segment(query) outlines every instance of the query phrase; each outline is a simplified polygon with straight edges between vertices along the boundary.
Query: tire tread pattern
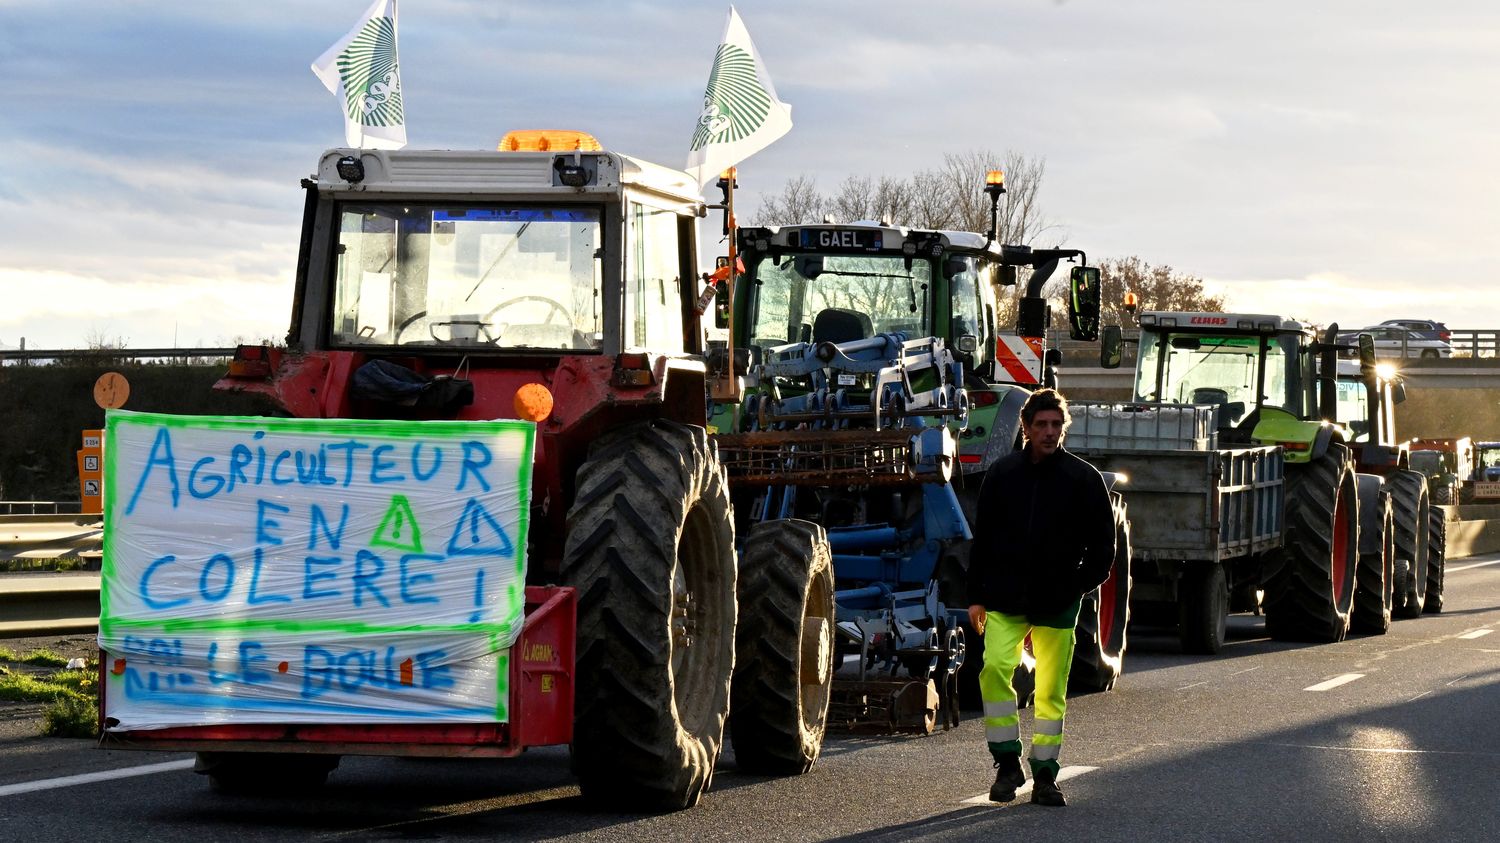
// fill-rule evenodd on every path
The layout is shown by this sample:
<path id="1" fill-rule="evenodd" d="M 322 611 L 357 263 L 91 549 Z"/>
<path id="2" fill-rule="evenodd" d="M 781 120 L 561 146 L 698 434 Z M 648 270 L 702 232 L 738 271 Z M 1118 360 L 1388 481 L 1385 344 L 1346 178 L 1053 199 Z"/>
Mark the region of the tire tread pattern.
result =
<path id="1" fill-rule="evenodd" d="M 1267 628 L 1274 639 L 1335 643 L 1346 636 L 1349 624 L 1348 606 L 1336 606 L 1332 578 L 1333 531 L 1336 523 L 1335 510 L 1340 493 L 1355 511 L 1351 520 L 1356 535 L 1346 544 L 1351 557 L 1346 564 L 1351 575 L 1357 565 L 1357 497 L 1349 449 L 1334 442 L 1323 456 L 1286 472 L 1286 533 L 1280 566 L 1268 579 L 1266 591 Z M 1348 598 L 1352 604 L 1352 586 Z"/>
<path id="2" fill-rule="evenodd" d="M 703 429 L 664 420 L 653 420 L 618 429 L 595 441 L 577 475 L 577 494 L 568 515 L 568 534 L 561 571 L 563 581 L 579 590 L 575 695 L 574 764 L 585 800 L 638 810 L 673 810 L 692 806 L 710 785 L 727 714 L 735 622 L 733 529 L 725 478 L 716 454 Z M 675 681 L 695 681 L 695 693 L 705 694 L 706 723 L 693 735 L 684 728 L 675 704 L 672 659 L 673 572 L 685 523 L 696 506 L 707 513 L 714 542 L 705 592 L 693 594 L 719 628 L 695 631 L 693 645 L 713 648 L 702 677 L 675 677 Z"/>
<path id="3" fill-rule="evenodd" d="M 803 621 L 808 612 L 828 619 L 831 633 L 834 618 L 832 556 L 824 528 L 811 522 L 793 519 L 757 523 L 748 533 L 742 551 L 739 575 L 739 621 L 736 634 L 736 662 L 731 690 L 730 733 L 738 765 L 743 770 L 776 775 L 799 775 L 811 769 L 819 756 L 826 723 L 829 695 L 821 695 L 821 709 L 806 717 L 801 668 Z M 822 579 L 827 605 L 809 607 L 807 602 L 814 599 L 813 583 Z"/>

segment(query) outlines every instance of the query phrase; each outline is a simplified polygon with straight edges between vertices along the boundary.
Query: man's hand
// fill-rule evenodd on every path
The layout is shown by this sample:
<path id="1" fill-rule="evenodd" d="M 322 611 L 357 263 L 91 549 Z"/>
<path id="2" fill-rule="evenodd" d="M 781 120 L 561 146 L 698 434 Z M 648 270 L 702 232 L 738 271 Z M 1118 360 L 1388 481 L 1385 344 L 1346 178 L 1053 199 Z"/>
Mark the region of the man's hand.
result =
<path id="1" fill-rule="evenodd" d="M 977 633 L 983 635 L 985 626 L 987 613 L 985 607 L 979 604 L 974 604 L 969 607 L 968 611 L 971 625 Z"/>

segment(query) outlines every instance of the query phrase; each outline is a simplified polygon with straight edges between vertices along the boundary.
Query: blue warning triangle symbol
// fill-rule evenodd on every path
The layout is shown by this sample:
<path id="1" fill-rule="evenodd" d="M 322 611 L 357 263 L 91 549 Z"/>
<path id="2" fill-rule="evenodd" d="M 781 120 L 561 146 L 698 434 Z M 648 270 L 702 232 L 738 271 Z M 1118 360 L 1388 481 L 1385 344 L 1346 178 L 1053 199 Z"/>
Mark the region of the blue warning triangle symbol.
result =
<path id="1" fill-rule="evenodd" d="M 514 552 L 514 544 L 502 526 L 476 498 L 470 498 L 458 520 L 454 533 L 447 547 L 448 556 L 492 556 L 511 557 Z"/>

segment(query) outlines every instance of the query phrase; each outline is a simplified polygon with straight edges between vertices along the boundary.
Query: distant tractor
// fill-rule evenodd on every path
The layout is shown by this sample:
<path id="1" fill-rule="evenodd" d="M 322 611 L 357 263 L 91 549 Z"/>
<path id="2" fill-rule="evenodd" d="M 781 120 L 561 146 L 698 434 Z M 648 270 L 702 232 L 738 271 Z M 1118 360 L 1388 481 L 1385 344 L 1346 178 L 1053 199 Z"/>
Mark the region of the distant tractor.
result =
<path id="1" fill-rule="evenodd" d="M 1411 467 L 1427 476 L 1433 504 L 1450 505 L 1459 502 L 1465 488 L 1471 485 L 1475 472 L 1475 449 L 1472 440 L 1467 437 L 1455 438 L 1421 438 L 1410 441 Z"/>
<path id="2" fill-rule="evenodd" d="M 1500 441 L 1482 441 L 1475 444 L 1475 466 L 1473 480 L 1465 486 L 1461 492 L 1465 503 L 1492 504 L 1500 501 Z"/>
<path id="3" fill-rule="evenodd" d="M 1133 514 L 1136 590 L 1133 607 L 1145 621 L 1176 625 L 1185 652 L 1217 653 L 1223 645 L 1228 612 L 1264 610 L 1273 638 L 1334 642 L 1346 637 L 1354 604 L 1361 501 L 1347 429 L 1329 420 L 1335 395 L 1333 377 L 1320 378 L 1319 371 L 1332 373 L 1337 347 L 1318 339 L 1309 326 L 1277 315 L 1150 311 L 1142 313 L 1133 402 L 1082 404 L 1070 440 L 1077 452 L 1098 466 L 1130 476 L 1123 492 Z M 1119 365 L 1121 331 L 1106 327 L 1100 362 L 1107 367 Z"/>

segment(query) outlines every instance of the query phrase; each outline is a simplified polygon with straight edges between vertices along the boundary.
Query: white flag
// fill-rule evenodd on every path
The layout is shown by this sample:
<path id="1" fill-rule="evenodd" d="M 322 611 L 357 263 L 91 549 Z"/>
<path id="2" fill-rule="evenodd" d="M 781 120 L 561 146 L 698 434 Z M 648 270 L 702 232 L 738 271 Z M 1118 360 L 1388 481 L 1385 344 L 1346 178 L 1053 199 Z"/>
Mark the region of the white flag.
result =
<path id="1" fill-rule="evenodd" d="M 779 100 L 765 66 L 736 10 L 732 5 L 723 39 L 718 49 L 706 89 L 703 108 L 691 141 L 686 170 L 697 178 L 700 189 L 718 177 L 720 173 L 764 148 L 788 132 L 791 127 L 791 106 Z"/>
<path id="2" fill-rule="evenodd" d="M 312 69 L 326 87 L 343 101 L 347 144 L 351 147 L 397 149 L 407 144 L 397 52 L 396 0 L 375 0 L 358 24 L 343 38 L 331 47 L 312 64 Z"/>

